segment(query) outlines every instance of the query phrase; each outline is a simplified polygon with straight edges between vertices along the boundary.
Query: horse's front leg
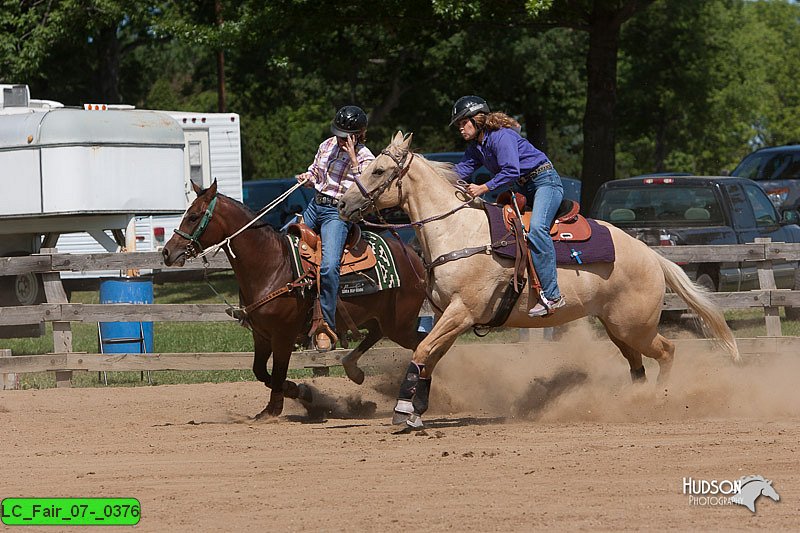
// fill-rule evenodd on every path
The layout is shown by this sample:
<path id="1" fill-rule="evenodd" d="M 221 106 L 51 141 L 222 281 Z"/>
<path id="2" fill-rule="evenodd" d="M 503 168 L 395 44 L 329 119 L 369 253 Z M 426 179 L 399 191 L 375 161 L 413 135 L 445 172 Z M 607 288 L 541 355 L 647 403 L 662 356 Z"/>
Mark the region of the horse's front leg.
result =
<path id="1" fill-rule="evenodd" d="M 474 324 L 471 314 L 461 305 L 451 304 L 444 312 L 442 316 L 425 339 L 421 341 L 414 353 L 399 391 L 397 403 L 395 407 L 392 421 L 394 425 L 405 423 L 408 427 L 416 429 L 423 427 L 422 415 L 427 411 L 433 371 L 438 362 L 454 343 L 460 334 Z"/>
<path id="2" fill-rule="evenodd" d="M 282 413 L 285 397 L 311 403 L 313 399 L 310 388 L 304 385 L 299 385 L 286 379 L 289 363 L 292 353 L 293 343 L 284 341 L 273 341 L 272 345 L 273 353 L 273 366 L 270 386 L 271 390 L 270 398 L 266 407 L 256 418 L 261 418 L 265 416 L 276 417 Z"/>
<path id="3" fill-rule="evenodd" d="M 258 333 L 253 330 L 254 348 L 254 356 L 252 370 L 257 380 L 263 383 L 268 387 L 271 385 L 271 377 L 266 365 L 272 353 L 272 348 L 270 339 L 263 337 Z"/>

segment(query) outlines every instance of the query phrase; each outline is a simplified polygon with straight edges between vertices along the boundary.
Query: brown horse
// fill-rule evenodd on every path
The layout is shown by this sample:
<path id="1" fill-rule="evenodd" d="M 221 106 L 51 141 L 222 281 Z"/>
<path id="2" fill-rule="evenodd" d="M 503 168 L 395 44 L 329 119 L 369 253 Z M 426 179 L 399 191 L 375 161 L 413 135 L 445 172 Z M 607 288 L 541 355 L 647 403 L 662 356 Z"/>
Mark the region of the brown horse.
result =
<path id="1" fill-rule="evenodd" d="M 473 249 L 483 250 L 490 242 L 487 217 L 476 201 L 467 203 L 463 190 L 454 186 L 457 177 L 449 165 L 429 161 L 410 151 L 411 137 L 398 132 L 392 142 L 367 168 L 354 188 L 349 189 L 340 202 L 340 215 L 347 220 L 359 220 L 365 211 L 399 206 L 415 221 L 425 260 L 429 265 L 439 258 L 464 256 L 457 260 L 443 262 L 429 273 L 432 303 L 442 310 L 440 319 L 415 351 L 395 408 L 395 422 L 419 428 L 422 424 L 421 415 L 427 410 L 431 376 L 437 363 L 460 335 L 474 325 L 488 323 L 497 311 L 505 288 L 513 274 L 513 261 L 484 253 L 472 255 L 460 253 Z M 666 285 L 683 298 L 728 350 L 734 360 L 740 359 L 736 342 L 719 309 L 687 276 L 681 268 L 614 226 L 597 221 L 609 229 L 616 252 L 616 262 L 558 267 L 558 283 L 567 304 L 548 317 L 530 318 L 526 311 L 535 303 L 522 296 L 504 324 L 509 327 L 534 328 L 555 326 L 587 316 L 599 318 L 611 340 L 627 359 L 633 381 L 645 380 L 642 355 L 656 359 L 659 364 L 659 381 L 666 378 L 673 360 L 674 344 L 659 334 L 657 329 Z"/>
<path id="2" fill-rule="evenodd" d="M 357 383 L 363 382 L 364 375 L 357 362 L 361 355 L 385 335 L 405 348 L 415 349 L 424 335 L 416 331 L 417 315 L 426 296 L 423 277 L 424 267 L 418 255 L 398 240 L 388 239 L 400 279 L 400 287 L 380 291 L 373 294 L 349 297 L 340 301 L 355 324 L 369 331 L 357 347 L 344 358 L 343 363 L 348 376 Z M 271 388 L 270 402 L 259 415 L 277 416 L 282 412 L 284 397 L 311 402 L 310 388 L 286 380 L 287 370 L 295 341 L 308 330 L 308 319 L 315 297 L 309 289 L 295 288 L 252 310 L 248 316 L 253 331 L 254 347 L 253 371 L 258 380 Z M 267 226 L 249 228 L 236 236 L 224 248 L 239 284 L 241 303 L 246 306 L 262 300 L 275 291 L 284 288 L 294 280 L 290 259 L 290 250 L 286 237 Z M 165 265 L 181 265 L 204 249 L 221 242 L 252 221 L 255 215 L 246 206 L 218 192 L 216 182 L 204 190 L 194 185 L 197 197 L 185 214 L 176 233 L 162 249 Z M 345 334 L 343 320 L 336 320 L 340 339 Z M 273 355 L 272 376 L 267 369 L 267 361 Z"/>

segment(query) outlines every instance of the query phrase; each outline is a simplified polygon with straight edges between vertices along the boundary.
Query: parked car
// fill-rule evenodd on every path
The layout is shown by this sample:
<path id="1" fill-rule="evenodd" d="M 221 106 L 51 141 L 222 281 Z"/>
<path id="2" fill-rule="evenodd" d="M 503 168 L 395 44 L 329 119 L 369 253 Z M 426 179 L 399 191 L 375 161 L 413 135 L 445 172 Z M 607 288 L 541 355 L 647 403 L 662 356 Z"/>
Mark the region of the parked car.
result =
<path id="1" fill-rule="evenodd" d="M 756 181 L 766 192 L 773 204 L 779 208 L 786 206 L 796 209 L 800 208 L 800 143 L 782 146 L 763 148 L 746 156 L 731 173 L 732 176 L 746 178 Z"/>
<path id="2" fill-rule="evenodd" d="M 295 177 L 289 178 L 243 181 L 243 203 L 256 213 L 297 183 Z M 272 210 L 261 219 L 277 230 L 284 226 L 290 218 L 303 211 L 313 196 L 314 192 L 313 188 L 301 187 L 292 192 L 292 194 Z"/>
<path id="3" fill-rule="evenodd" d="M 779 213 L 761 188 L 754 181 L 735 177 L 676 176 L 631 178 L 606 182 L 600 188 L 590 211 L 590 217 L 610 222 L 648 245 L 705 245 L 753 243 L 756 237 L 769 237 L 776 242 L 800 243 L 800 216 L 796 210 L 786 209 Z M 699 264 L 695 263 L 682 265 L 691 278 L 712 291 L 741 291 L 759 288 L 756 266 L 746 262 L 710 262 Z M 800 278 L 796 276 L 797 262 L 777 262 L 773 265 L 777 286 L 782 288 L 800 289 Z"/>

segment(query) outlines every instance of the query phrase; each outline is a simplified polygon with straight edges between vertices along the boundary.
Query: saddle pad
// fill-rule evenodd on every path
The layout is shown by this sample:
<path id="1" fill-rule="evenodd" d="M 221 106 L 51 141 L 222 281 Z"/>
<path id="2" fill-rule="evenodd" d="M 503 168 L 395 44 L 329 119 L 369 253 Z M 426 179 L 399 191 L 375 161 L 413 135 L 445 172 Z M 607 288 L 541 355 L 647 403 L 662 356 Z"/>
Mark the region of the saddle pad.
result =
<path id="1" fill-rule="evenodd" d="M 368 271 L 354 273 L 341 276 L 340 281 L 340 295 L 345 297 L 368 294 L 387 289 L 400 287 L 400 281 L 395 262 L 388 245 L 382 237 L 374 233 L 364 231 L 361 236 L 373 250 L 376 260 L 376 265 Z M 294 277 L 299 277 L 305 273 L 303 269 L 300 254 L 298 248 L 298 236 L 287 234 L 291 256 L 291 264 Z"/>
<path id="2" fill-rule="evenodd" d="M 570 241 L 553 241 L 556 253 L 556 262 L 560 265 L 573 265 L 603 262 L 615 262 L 615 251 L 612 239 L 608 228 L 599 224 L 594 219 L 586 219 L 591 228 L 592 234 L 591 238 L 587 241 L 576 242 Z"/>
<path id="3" fill-rule="evenodd" d="M 571 241 L 554 241 L 557 264 L 566 265 L 573 265 L 580 264 L 574 255 L 584 264 L 598 262 L 615 262 L 615 251 L 608 228 L 602 226 L 592 219 L 586 219 L 591 229 L 591 238 L 586 241 L 577 242 Z M 492 242 L 501 242 L 493 251 L 501 256 L 513 259 L 516 255 L 516 247 L 513 235 L 508 237 L 508 231 L 505 227 L 501 208 L 488 204 L 486 208 Z M 504 237 L 510 240 L 503 246 L 501 241 Z"/>

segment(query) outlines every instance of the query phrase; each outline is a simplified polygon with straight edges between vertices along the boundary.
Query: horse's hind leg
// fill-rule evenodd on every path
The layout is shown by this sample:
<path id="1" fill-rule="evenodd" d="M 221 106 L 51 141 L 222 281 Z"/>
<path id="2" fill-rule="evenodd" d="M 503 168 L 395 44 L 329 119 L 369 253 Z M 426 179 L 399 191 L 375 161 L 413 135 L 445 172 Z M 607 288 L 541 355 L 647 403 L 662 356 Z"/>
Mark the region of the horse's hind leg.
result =
<path id="1" fill-rule="evenodd" d="M 383 334 L 380 326 L 377 321 L 374 319 L 366 323 L 367 334 L 357 347 L 345 356 L 341 361 L 347 376 L 352 381 L 360 385 L 364 380 L 364 371 L 358 367 L 358 362 L 361 356 L 377 342 L 382 338 Z"/>
<path id="2" fill-rule="evenodd" d="M 631 347 L 616 336 L 606 326 L 606 331 L 609 337 L 629 363 L 631 379 L 633 383 L 641 383 L 646 382 L 646 376 L 645 369 L 642 362 L 642 354 Z"/>
<path id="3" fill-rule="evenodd" d="M 654 324 L 636 327 L 616 326 L 610 326 L 604 323 L 610 338 L 619 346 L 616 339 L 629 348 L 639 353 L 637 368 L 641 366 L 641 355 L 655 359 L 659 365 L 658 383 L 664 383 L 669 377 L 674 357 L 675 347 L 673 343 L 659 334 Z M 635 369 L 633 364 L 631 364 L 632 377 Z M 623 355 L 627 356 L 623 350 Z"/>

